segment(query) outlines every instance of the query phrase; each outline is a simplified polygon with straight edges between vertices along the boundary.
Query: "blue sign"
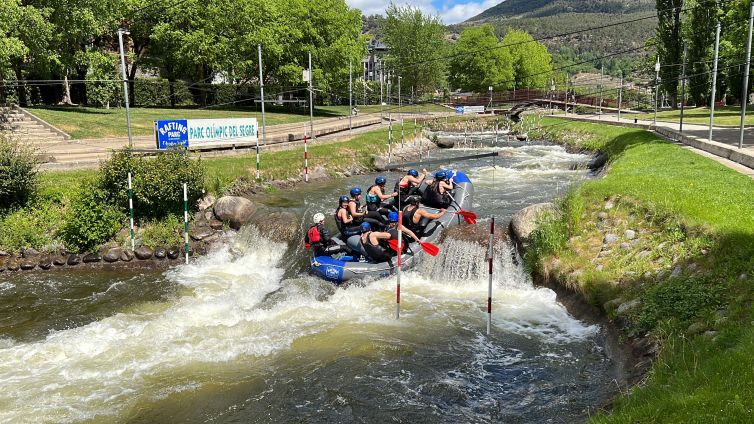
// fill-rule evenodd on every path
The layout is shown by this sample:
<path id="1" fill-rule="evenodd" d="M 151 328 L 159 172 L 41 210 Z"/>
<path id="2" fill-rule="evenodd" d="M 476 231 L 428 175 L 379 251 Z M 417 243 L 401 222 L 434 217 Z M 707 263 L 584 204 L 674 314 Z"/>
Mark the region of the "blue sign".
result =
<path id="1" fill-rule="evenodd" d="M 464 114 L 464 107 L 462 106 L 458 106 L 454 108 L 457 114 Z"/>
<path id="2" fill-rule="evenodd" d="M 165 149 L 175 147 L 189 147 L 189 139 L 188 122 L 185 120 L 163 120 L 157 121 L 156 126 L 157 143 L 159 149 Z"/>

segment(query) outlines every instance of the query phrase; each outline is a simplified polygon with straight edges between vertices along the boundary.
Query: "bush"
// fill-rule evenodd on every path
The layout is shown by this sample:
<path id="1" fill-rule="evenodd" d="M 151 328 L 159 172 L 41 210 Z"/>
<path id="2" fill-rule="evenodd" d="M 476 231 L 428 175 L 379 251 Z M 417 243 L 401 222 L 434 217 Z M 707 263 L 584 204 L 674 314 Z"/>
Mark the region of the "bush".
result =
<path id="1" fill-rule="evenodd" d="M 61 236 L 68 249 L 81 251 L 93 250 L 103 243 L 111 239 L 120 229 L 125 216 L 118 208 L 108 203 L 107 192 L 101 188 L 99 183 L 95 179 L 83 183 L 72 200 L 66 215 L 66 221 L 63 227 Z"/>
<path id="2" fill-rule="evenodd" d="M 109 200 L 124 211 L 128 210 L 127 173 L 132 172 L 134 195 L 134 210 L 136 217 L 159 218 L 183 211 L 183 184 L 187 183 L 189 204 L 193 205 L 201 197 L 204 183 L 204 170 L 200 160 L 192 159 L 180 149 L 159 154 L 157 157 L 148 157 L 136 156 L 127 149 L 113 153 L 110 160 L 103 163 L 100 168 L 102 187 L 105 191 Z"/>
<path id="3" fill-rule="evenodd" d="M 644 298 L 645 303 L 639 315 L 639 326 L 641 330 L 646 331 L 655 327 L 660 321 L 669 320 L 682 324 L 687 324 L 691 321 L 713 311 L 721 305 L 723 287 L 701 278 L 690 277 L 686 278 L 674 278 L 651 287 Z"/>
<path id="4" fill-rule="evenodd" d="M 149 247 L 154 248 L 158 246 L 166 247 L 183 244 L 182 237 L 184 226 L 183 217 L 171 214 L 160 220 L 147 222 L 141 226 L 140 236 L 142 240 L 142 244 Z"/>
<path id="5" fill-rule="evenodd" d="M 35 153 L 32 149 L 22 145 L 16 140 L 0 135 L 0 209 L 5 209 L 14 206 L 23 206 L 36 191 L 38 183 L 37 160 Z"/>
<path id="6" fill-rule="evenodd" d="M 59 204 L 52 202 L 43 202 L 38 204 L 17 210 L 0 219 L 0 248 L 13 252 L 18 252 L 23 249 L 34 248 L 44 251 L 51 251 L 61 246 L 57 236 L 58 230 L 63 223 L 64 213 Z"/>

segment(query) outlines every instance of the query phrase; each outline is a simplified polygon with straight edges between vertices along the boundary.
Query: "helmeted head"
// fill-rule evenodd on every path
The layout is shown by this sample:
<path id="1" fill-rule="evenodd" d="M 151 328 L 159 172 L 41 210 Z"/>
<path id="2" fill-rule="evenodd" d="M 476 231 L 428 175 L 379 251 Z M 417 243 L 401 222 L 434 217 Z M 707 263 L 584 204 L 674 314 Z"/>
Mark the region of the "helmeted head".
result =
<path id="1" fill-rule="evenodd" d="M 418 177 L 419 174 L 417 170 L 415 169 L 409 169 L 407 173 L 407 175 L 413 176 L 414 177 Z"/>
<path id="2" fill-rule="evenodd" d="M 447 175 L 446 171 L 439 171 L 434 174 L 435 179 L 439 181 L 443 181 L 446 180 L 447 176 Z"/>
<path id="3" fill-rule="evenodd" d="M 367 222 L 363 222 L 360 226 L 362 232 L 366 232 L 371 231 L 371 225 Z"/>
<path id="4" fill-rule="evenodd" d="M 418 205 L 420 202 L 420 198 L 417 196 L 409 196 L 406 200 L 406 202 L 410 205 Z"/>
<path id="5" fill-rule="evenodd" d="M 355 198 L 356 197 L 362 194 L 362 191 L 360 187 L 355 187 L 350 190 L 350 195 Z"/>
<path id="6" fill-rule="evenodd" d="M 339 204 L 342 206 L 345 202 L 346 204 L 348 203 L 350 199 L 348 196 L 344 195 L 341 195 L 339 199 Z"/>
<path id="7" fill-rule="evenodd" d="M 384 176 L 378 176 L 375 180 L 375 184 L 379 186 L 383 186 L 385 185 L 387 180 L 386 179 Z"/>
<path id="8" fill-rule="evenodd" d="M 399 214 L 396 212 L 390 212 L 388 215 L 388 219 L 390 223 L 398 222 L 399 218 Z"/>
<path id="9" fill-rule="evenodd" d="M 313 222 L 314 224 L 318 224 L 324 221 L 325 219 L 325 217 L 323 213 L 318 213 L 313 216 Z"/>

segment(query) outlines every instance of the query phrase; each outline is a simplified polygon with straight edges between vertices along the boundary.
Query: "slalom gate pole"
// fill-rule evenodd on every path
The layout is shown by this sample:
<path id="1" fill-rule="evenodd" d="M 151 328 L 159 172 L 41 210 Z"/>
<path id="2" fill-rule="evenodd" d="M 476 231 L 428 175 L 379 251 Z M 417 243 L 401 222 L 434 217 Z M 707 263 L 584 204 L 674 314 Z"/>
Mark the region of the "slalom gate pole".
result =
<path id="1" fill-rule="evenodd" d="M 307 133 L 306 126 L 304 126 L 304 139 L 303 137 L 304 145 L 304 172 L 305 182 L 309 182 L 308 171 L 308 152 Z"/>
<path id="2" fill-rule="evenodd" d="M 398 238 L 397 274 L 396 295 L 396 319 L 400 319 L 400 294 L 402 257 L 402 222 L 403 212 L 399 211 Z"/>
<path id="3" fill-rule="evenodd" d="M 185 182 L 183 187 L 184 207 L 184 228 L 185 250 L 185 260 L 187 265 L 189 262 L 189 238 L 188 231 L 189 227 L 188 220 L 188 204 L 187 189 L 187 185 Z"/>
<path id="4" fill-rule="evenodd" d="M 389 127 L 388 136 L 389 134 L 388 141 L 388 163 L 391 163 L 392 153 L 392 137 L 393 139 L 392 130 L 392 123 L 391 114 L 389 111 L 388 116 L 389 123 Z"/>
<path id="5" fill-rule="evenodd" d="M 494 251 L 493 247 L 494 241 L 494 227 L 495 219 L 493 216 L 490 225 L 489 248 L 488 258 L 489 266 L 489 279 L 488 288 L 487 311 L 487 335 L 490 335 L 491 329 L 492 315 L 492 295 L 493 273 L 493 259 Z"/>
<path id="6" fill-rule="evenodd" d="M 405 140 L 404 121 L 402 115 L 401 116 L 401 146 L 403 149 Z"/>
<path id="7" fill-rule="evenodd" d="M 135 243 L 134 220 L 133 197 L 132 176 L 130 172 L 128 174 L 128 190 L 129 204 L 130 226 L 130 234 L 132 251 L 136 250 L 135 249 Z"/>
<path id="8" fill-rule="evenodd" d="M 256 150 L 256 179 L 259 180 L 260 178 L 260 153 L 259 140 L 258 133 L 257 131 Z"/>

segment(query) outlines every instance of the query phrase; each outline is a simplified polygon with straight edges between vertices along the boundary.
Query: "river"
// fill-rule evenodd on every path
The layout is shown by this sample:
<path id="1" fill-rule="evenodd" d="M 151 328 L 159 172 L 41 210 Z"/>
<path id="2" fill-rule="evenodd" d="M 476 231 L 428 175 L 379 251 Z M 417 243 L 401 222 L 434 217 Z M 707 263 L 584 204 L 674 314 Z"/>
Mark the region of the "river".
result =
<path id="1" fill-rule="evenodd" d="M 231 243 L 189 264 L 164 272 L 88 272 L 78 271 L 0 274 L 0 422 L 205 422 L 224 423 L 247 422 L 502 422 L 578 422 L 615 394 L 614 365 L 604 352 L 600 327 L 575 320 L 556 300 L 552 290 L 534 287 L 507 243 L 500 245 L 494 269 L 493 334 L 486 336 L 487 277 L 483 245 L 449 240 L 441 245 L 442 253 L 403 276 L 401 320 L 394 319 L 395 277 L 341 289 L 306 274 L 306 256 L 298 243 L 290 247 L 246 228 Z M 452 164 L 468 172 L 475 184 L 475 209 L 482 225 L 492 213 L 503 223 L 522 207 L 549 199 L 588 176 L 582 166 L 589 158 L 546 144 L 502 143 L 480 149 L 501 151 L 505 156 Z M 269 195 L 264 202 L 296 213 L 307 221 L 317 211 L 329 212 L 352 182 L 367 188 L 375 174 L 305 186 Z M 433 152 L 434 157 L 478 153 L 480 148 Z M 388 174 L 391 186 L 398 174 Z"/>

